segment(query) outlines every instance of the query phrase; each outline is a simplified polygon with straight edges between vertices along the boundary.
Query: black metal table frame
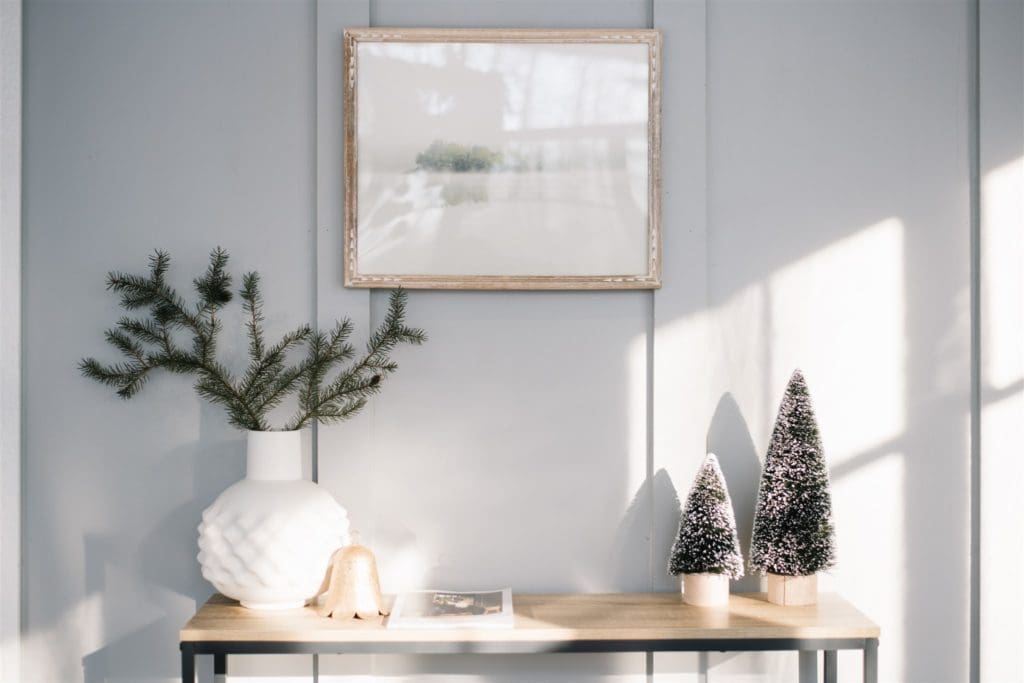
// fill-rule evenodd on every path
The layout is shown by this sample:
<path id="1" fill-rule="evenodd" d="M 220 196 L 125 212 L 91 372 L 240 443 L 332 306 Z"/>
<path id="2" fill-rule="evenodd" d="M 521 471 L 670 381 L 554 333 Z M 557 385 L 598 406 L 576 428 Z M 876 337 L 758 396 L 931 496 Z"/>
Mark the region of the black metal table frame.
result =
<path id="1" fill-rule="evenodd" d="M 791 638 L 731 638 L 727 639 L 628 640 L 578 640 L 561 642 L 527 641 L 484 642 L 470 641 L 383 642 L 345 643 L 309 641 L 303 642 L 256 641 L 181 641 L 182 683 L 195 683 L 195 656 L 213 654 L 215 675 L 227 676 L 227 655 L 282 654 L 528 654 L 573 653 L 789 651 L 824 653 L 824 683 L 837 683 L 837 650 L 863 650 L 863 683 L 878 683 L 878 638 L 835 638 L 813 639 Z"/>

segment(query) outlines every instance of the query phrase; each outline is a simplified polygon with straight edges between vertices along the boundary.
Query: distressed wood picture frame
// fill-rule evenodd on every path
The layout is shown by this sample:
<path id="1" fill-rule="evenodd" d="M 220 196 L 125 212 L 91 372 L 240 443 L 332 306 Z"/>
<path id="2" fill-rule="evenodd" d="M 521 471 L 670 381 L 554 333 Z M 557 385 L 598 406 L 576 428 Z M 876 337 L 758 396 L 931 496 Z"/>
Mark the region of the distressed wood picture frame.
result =
<path id="1" fill-rule="evenodd" d="M 660 287 L 660 127 L 661 35 L 657 30 L 435 29 L 358 28 L 344 31 L 344 285 L 363 288 L 394 287 L 448 289 L 650 289 Z"/>

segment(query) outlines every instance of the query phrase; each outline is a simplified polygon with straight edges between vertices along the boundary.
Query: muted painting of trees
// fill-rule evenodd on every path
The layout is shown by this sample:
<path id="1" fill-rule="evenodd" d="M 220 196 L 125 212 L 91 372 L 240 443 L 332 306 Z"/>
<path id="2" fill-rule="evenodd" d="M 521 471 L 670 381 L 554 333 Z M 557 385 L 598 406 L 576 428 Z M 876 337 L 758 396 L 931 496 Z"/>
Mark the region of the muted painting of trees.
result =
<path id="1" fill-rule="evenodd" d="M 416 165 L 418 169 L 433 171 L 466 172 L 487 172 L 502 162 L 502 154 L 479 145 L 469 146 L 435 139 L 426 150 L 418 154 L 416 158 Z"/>

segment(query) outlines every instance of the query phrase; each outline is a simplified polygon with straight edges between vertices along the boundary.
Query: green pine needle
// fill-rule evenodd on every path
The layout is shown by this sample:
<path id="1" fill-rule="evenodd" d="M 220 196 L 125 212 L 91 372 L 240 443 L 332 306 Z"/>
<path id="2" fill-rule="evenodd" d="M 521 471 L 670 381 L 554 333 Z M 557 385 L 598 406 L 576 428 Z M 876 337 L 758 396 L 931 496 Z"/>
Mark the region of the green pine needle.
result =
<path id="1" fill-rule="evenodd" d="M 148 317 L 122 317 L 105 334 L 106 341 L 127 359 L 123 362 L 106 365 L 91 357 L 79 362 L 80 374 L 115 389 L 120 398 L 132 398 L 143 388 L 153 370 L 194 376 L 194 389 L 200 397 L 224 409 L 232 426 L 252 431 L 269 431 L 268 413 L 294 394 L 298 408 L 284 429 L 299 429 L 315 422 L 334 423 L 348 419 L 360 411 L 371 396 L 379 392 L 384 378 L 399 368 L 388 354 L 402 343 L 420 345 L 428 339 L 424 330 L 405 326 L 407 294 L 401 290 L 392 291 L 385 321 L 370 334 L 363 357 L 356 358 L 355 347 L 348 341 L 355 328 L 348 318 L 337 321 L 329 333 L 315 331 L 308 325 L 302 325 L 269 346 L 265 338 L 263 307 L 259 273 L 244 273 L 239 294 L 246 317 L 249 363 L 239 377 L 215 358 L 222 325 L 216 313 L 233 300 L 232 277 L 227 268 L 229 253 L 218 246 L 211 252 L 207 270 L 192 283 L 198 301 L 190 306 L 165 280 L 171 261 L 169 253 L 158 249 L 150 256 L 148 276 L 112 271 L 107 276 L 107 289 L 119 297 L 120 306 L 129 311 L 148 311 Z M 182 346 L 176 341 L 175 333 L 191 334 L 190 344 Z M 294 362 L 289 359 L 304 345 L 305 356 Z"/>

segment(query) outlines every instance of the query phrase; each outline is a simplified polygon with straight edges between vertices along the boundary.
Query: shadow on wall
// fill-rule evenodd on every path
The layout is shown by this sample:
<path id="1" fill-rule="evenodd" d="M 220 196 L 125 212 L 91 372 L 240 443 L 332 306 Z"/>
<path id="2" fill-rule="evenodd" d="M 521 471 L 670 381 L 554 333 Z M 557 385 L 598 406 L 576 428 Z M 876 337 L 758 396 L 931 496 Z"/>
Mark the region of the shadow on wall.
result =
<path id="1" fill-rule="evenodd" d="M 203 404 L 199 437 L 194 443 L 167 452 L 147 469 L 165 475 L 150 476 L 148 480 L 169 483 L 183 479 L 174 472 L 192 471 L 191 486 L 177 492 L 176 499 L 185 501 L 155 525 L 140 543 L 136 557 L 119 556 L 110 538 L 87 536 L 85 540 L 86 594 L 103 596 L 103 627 L 108 643 L 82 658 L 85 683 L 160 677 L 176 678 L 180 673 L 176 643 L 180 629 L 191 614 L 215 591 L 202 577 L 197 559 L 197 528 L 203 511 L 222 491 L 245 475 L 245 441 L 226 427 L 218 409 Z M 148 609 L 148 624 L 128 630 L 116 622 L 127 613 L 144 620 L 137 609 Z M 134 586 L 115 585 L 117 575 L 133 576 Z M 204 669 L 212 664 L 198 659 L 200 681 L 213 674 Z M 134 599 L 144 603 L 134 610 L 129 602 Z"/>
<path id="2" fill-rule="evenodd" d="M 733 395 L 727 392 L 719 400 L 707 434 L 707 452 L 716 454 L 725 478 L 733 505 L 739 539 L 745 562 L 745 576 L 732 583 L 732 592 L 756 592 L 760 590 L 760 577 L 750 574 L 749 553 L 756 500 L 761 472 L 761 465 L 748 426 Z"/>
<path id="3" fill-rule="evenodd" d="M 922 31 L 922 5 L 894 2 L 868 10 L 854 5 L 716 3 L 709 11 L 708 66 L 708 153 L 707 172 L 709 305 L 714 308 L 743 300 L 744 293 L 764 282 L 771 297 L 760 305 L 771 328 L 758 329 L 756 311 L 725 327 L 730 380 L 744 406 L 757 402 L 756 392 L 798 364 L 831 374 L 822 385 L 812 382 L 811 392 L 831 391 L 835 426 L 855 430 L 838 437 L 825 430 L 826 455 L 833 464 L 838 443 L 849 465 L 833 475 L 834 503 L 846 503 L 850 520 L 873 492 L 884 486 L 894 513 L 887 525 L 839 527 L 840 564 L 847 586 L 888 634 L 880 659 L 885 680 L 956 681 L 967 679 L 969 650 L 970 522 L 970 249 L 966 103 L 962 96 L 967 30 L 961 3 L 928 7 L 927 31 Z M 879 587 L 862 578 L 869 570 L 906 586 L 890 600 L 877 600 Z M 880 100 L 887 106 L 884 122 L 863 113 Z M 867 418 L 864 401 L 885 402 L 874 419 Z M 757 362 L 769 375 L 751 380 L 745 369 Z M 756 360 L 757 351 L 772 351 L 770 366 Z M 763 397 L 761 415 L 770 416 L 775 405 Z M 891 220 L 900 228 L 868 230 Z M 751 69 L 751 54 L 761 54 L 757 69 Z M 760 439 L 765 424 L 751 423 Z M 759 103 L 751 93 L 772 94 Z M 859 576 L 848 568 L 860 561 Z"/>
<path id="4" fill-rule="evenodd" d="M 670 476 L 665 469 L 659 469 L 652 478 L 646 479 L 636 493 L 624 514 L 615 536 L 611 549 L 614 576 L 618 585 L 624 586 L 621 590 L 649 591 L 654 588 L 654 576 L 667 573 L 668 558 L 681 512 L 679 497 Z M 653 514 L 658 518 L 673 521 L 661 526 L 655 525 L 654 529 L 663 532 L 652 537 L 647 501 L 653 501 Z M 650 577 L 650 585 L 642 586 L 631 585 L 641 573 L 637 571 L 637 563 L 651 563 L 649 571 L 642 574 Z"/>

